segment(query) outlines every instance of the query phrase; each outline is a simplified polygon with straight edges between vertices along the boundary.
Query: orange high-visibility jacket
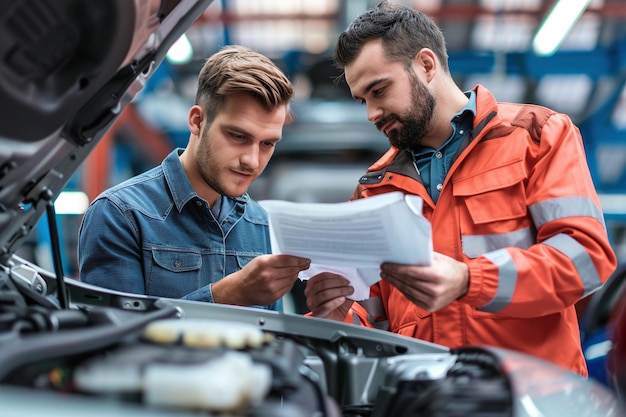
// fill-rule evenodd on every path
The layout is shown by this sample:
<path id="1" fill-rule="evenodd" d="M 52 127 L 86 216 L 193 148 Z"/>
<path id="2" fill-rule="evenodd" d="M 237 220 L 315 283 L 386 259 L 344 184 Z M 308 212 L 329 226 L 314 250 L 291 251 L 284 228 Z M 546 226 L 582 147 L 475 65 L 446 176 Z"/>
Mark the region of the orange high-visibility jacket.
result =
<path id="1" fill-rule="evenodd" d="M 393 332 L 450 347 L 488 345 L 520 351 L 551 361 L 580 374 L 588 375 L 582 351 L 575 303 L 599 288 L 616 268 L 616 257 L 609 243 L 603 215 L 587 164 L 580 132 L 566 115 L 535 105 L 497 103 L 489 91 L 480 85 L 475 87 L 477 110 L 471 137 L 448 173 L 436 206 L 422 184 L 409 152 L 392 148 L 373 165 L 361 179 L 353 198 L 361 198 L 393 191 L 419 195 L 424 199 L 423 215 L 431 221 L 434 250 L 466 263 L 470 273 L 469 289 L 466 295 L 444 308 L 432 313 L 422 310 L 386 281 L 380 281 L 371 287 L 370 299 L 354 304 L 345 321 L 372 327 L 386 328 Z"/>

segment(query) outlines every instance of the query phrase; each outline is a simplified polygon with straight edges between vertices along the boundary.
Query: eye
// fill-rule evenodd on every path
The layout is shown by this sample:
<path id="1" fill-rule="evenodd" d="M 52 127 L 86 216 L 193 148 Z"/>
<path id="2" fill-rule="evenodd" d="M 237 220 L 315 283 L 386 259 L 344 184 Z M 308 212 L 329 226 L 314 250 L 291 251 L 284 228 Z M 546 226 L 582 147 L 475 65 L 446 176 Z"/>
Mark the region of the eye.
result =
<path id="1" fill-rule="evenodd" d="M 381 87 L 381 88 L 376 89 L 372 91 L 374 97 L 378 97 L 384 93 L 385 89 L 385 87 Z"/>
<path id="2" fill-rule="evenodd" d="M 242 141 L 246 139 L 246 136 L 242 134 L 235 132 L 231 132 L 230 134 L 233 139 L 240 141 Z"/>
<path id="3" fill-rule="evenodd" d="M 263 141 L 262 144 L 263 146 L 268 147 L 274 147 L 276 143 L 277 142 L 271 141 Z"/>

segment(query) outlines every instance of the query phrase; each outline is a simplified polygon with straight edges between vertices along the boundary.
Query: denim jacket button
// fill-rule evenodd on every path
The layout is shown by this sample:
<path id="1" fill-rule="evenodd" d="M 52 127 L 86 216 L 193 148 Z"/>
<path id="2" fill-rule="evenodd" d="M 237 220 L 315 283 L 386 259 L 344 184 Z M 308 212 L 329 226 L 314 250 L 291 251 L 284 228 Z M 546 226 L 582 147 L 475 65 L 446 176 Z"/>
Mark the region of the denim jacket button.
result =
<path id="1" fill-rule="evenodd" d="M 174 263 L 175 267 L 177 267 L 177 268 L 182 266 L 182 261 L 178 260 L 177 259 Z"/>

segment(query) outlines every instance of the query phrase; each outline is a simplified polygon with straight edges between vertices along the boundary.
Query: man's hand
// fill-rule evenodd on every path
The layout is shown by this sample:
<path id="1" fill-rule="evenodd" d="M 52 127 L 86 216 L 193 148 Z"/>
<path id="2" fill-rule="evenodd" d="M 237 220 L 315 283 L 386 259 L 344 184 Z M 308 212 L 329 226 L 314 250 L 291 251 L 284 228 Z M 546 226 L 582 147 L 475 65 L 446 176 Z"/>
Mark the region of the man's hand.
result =
<path id="1" fill-rule="evenodd" d="M 263 306 L 273 303 L 288 293 L 297 279 L 300 271 L 308 269 L 310 265 L 310 259 L 289 255 L 270 255 L 257 256 L 240 270 L 225 277 L 212 285 L 213 298 L 216 303 L 246 306 L 259 305 Z"/>
<path id="2" fill-rule="evenodd" d="M 393 285 L 411 301 L 426 311 L 435 311 L 441 309 L 460 297 L 466 294 L 469 284 L 469 271 L 467 265 L 445 255 L 435 252 L 432 265 L 426 266 L 385 263 L 381 265 L 381 278 Z"/>
<path id="3" fill-rule="evenodd" d="M 308 280 L 304 292 L 307 302 L 307 306 L 314 317 L 318 317 L 330 319 L 338 321 L 343 321 L 354 301 L 345 298 L 354 293 L 354 289 L 348 280 L 340 275 L 328 272 L 324 272 L 314 276 Z"/>

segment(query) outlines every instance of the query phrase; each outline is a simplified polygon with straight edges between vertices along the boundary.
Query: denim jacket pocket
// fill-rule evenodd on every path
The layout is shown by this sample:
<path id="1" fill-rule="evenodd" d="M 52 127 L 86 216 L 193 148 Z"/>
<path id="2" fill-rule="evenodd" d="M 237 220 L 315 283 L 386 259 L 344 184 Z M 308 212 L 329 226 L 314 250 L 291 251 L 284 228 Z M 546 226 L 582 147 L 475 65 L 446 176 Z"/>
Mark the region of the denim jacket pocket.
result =
<path id="1" fill-rule="evenodd" d="M 237 254 L 235 256 L 238 268 L 241 269 L 245 266 L 257 256 L 258 255 L 245 255 Z"/>
<path id="2" fill-rule="evenodd" d="M 151 259 L 146 282 L 146 291 L 150 295 L 173 298 L 180 298 L 196 290 L 202 285 L 201 278 L 202 257 L 199 252 L 189 251 L 174 249 L 159 249 L 153 248 L 151 251 Z"/>
<path id="3" fill-rule="evenodd" d="M 202 262 L 202 258 L 200 253 L 187 251 L 168 249 L 152 249 L 152 255 L 156 264 L 163 268 L 173 272 L 183 272 L 196 270 L 200 269 Z"/>

